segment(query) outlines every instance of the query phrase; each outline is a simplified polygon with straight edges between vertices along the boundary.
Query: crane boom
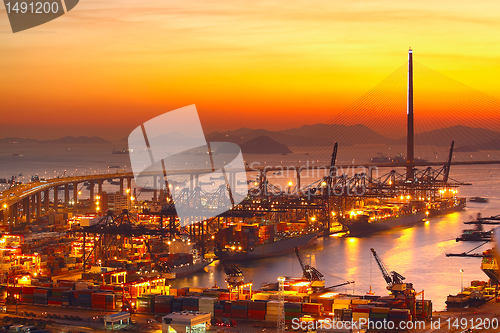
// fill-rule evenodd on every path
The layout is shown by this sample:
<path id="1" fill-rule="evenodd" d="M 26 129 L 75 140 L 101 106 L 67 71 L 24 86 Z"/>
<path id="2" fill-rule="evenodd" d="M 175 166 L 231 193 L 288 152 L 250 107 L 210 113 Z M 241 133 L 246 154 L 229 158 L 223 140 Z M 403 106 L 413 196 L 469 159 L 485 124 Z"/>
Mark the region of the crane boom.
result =
<path id="1" fill-rule="evenodd" d="M 444 183 L 448 182 L 449 175 L 450 171 L 451 163 L 453 155 L 454 145 L 454 141 L 452 141 L 450 150 L 449 155 L 449 157 L 445 166 L 445 171 L 443 177 L 443 179 Z"/>
<path id="2" fill-rule="evenodd" d="M 334 144 L 334 149 L 332 155 L 330 166 L 329 174 L 328 177 L 328 181 L 327 183 L 330 189 L 331 189 L 334 176 L 335 169 L 335 165 L 337 157 L 338 144 L 336 141 Z"/>
<path id="3" fill-rule="evenodd" d="M 295 247 L 294 249 L 297 257 L 299 261 L 302 271 L 304 272 L 306 271 L 305 264 L 304 264 L 300 254 L 299 251 L 298 247 Z"/>
<path id="4" fill-rule="evenodd" d="M 386 282 L 389 286 L 393 283 L 392 277 L 389 274 L 385 266 L 381 260 L 378 256 L 376 252 L 372 247 L 371 249 L 370 249 L 379 267 Z"/>
<path id="5" fill-rule="evenodd" d="M 339 287 L 350 284 L 355 283 L 355 281 L 346 281 L 346 282 L 339 284 L 335 285 L 325 288 L 326 289 L 331 289 Z"/>
<path id="6" fill-rule="evenodd" d="M 144 241 L 144 242 L 149 253 L 159 271 L 161 276 L 166 276 L 171 279 L 175 278 L 175 274 L 172 270 L 171 266 L 167 263 L 165 262 L 161 262 L 151 250 L 150 246 L 148 241 Z"/>
<path id="7" fill-rule="evenodd" d="M 312 282 L 315 281 L 323 281 L 324 283 L 324 275 L 318 270 L 316 268 L 309 265 L 304 264 L 304 263 L 299 252 L 298 246 L 294 248 L 294 249 L 302 269 L 303 273 L 303 277 Z"/>

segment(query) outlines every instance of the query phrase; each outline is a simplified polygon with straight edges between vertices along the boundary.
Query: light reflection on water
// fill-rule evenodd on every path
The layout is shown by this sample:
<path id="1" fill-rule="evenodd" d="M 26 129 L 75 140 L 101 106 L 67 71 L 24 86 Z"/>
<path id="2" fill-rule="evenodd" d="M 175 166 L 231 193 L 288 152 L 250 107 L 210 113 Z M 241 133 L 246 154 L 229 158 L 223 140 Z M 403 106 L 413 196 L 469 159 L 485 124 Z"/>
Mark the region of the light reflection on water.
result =
<path id="1" fill-rule="evenodd" d="M 473 243 L 457 243 L 455 239 L 465 227 L 460 223 L 467 219 L 474 207 L 462 212 L 442 217 L 431 218 L 429 224 L 422 223 L 411 228 L 394 230 L 362 238 L 336 238 L 330 237 L 319 240 L 317 245 L 301 251 L 305 262 L 310 263 L 309 255 L 313 257 L 311 263 L 325 275 L 327 286 L 335 285 L 348 280 L 356 280 L 355 285 L 344 286 L 338 291 L 363 294 L 369 291 L 370 285 L 377 295 L 387 295 L 386 284 L 372 256 L 370 248 L 375 248 L 388 270 L 394 270 L 406 277 L 406 282 L 413 283 L 417 291 L 425 290 L 425 297 L 433 300 L 435 309 L 444 309 L 447 294 L 457 294 L 460 289 L 460 268 L 464 269 L 464 285 L 468 285 L 471 280 L 487 280 L 486 276 L 480 269 L 480 259 L 470 258 L 448 258 L 444 255 L 451 252 L 460 253 L 470 250 L 477 245 Z M 238 263 L 244 273 L 246 281 L 252 281 L 256 290 L 263 282 L 275 282 L 278 276 L 301 276 L 300 265 L 294 253 L 288 255 Z M 213 267 L 208 267 L 209 273 L 198 273 L 192 276 L 175 280 L 172 284 L 174 287 L 193 286 L 212 286 L 215 279 L 221 287 L 225 277 L 220 264 L 216 263 Z M 490 202 L 489 207 L 496 206 Z"/>

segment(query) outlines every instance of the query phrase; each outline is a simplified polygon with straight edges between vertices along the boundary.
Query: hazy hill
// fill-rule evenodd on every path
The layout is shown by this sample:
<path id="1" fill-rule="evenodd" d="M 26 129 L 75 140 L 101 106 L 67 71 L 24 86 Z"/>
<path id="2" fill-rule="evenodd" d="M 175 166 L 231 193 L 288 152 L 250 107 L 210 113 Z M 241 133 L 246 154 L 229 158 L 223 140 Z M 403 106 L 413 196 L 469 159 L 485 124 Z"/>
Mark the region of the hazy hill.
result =
<path id="1" fill-rule="evenodd" d="M 500 138 L 497 138 L 487 142 L 461 146 L 455 149 L 456 152 L 475 152 L 481 150 L 500 150 Z"/>
<path id="2" fill-rule="evenodd" d="M 286 145 L 282 144 L 271 138 L 267 136 L 259 136 L 248 141 L 240 145 L 242 152 L 248 154 L 282 154 L 293 153 Z"/>
<path id="3" fill-rule="evenodd" d="M 500 140 L 500 133 L 481 128 L 475 128 L 459 125 L 450 127 L 421 133 L 415 135 L 415 145 L 422 145 L 450 146 L 452 141 L 455 140 L 455 146 L 458 150 L 460 147 L 469 146 L 474 147 L 483 145 L 495 140 Z M 397 144 L 406 145 L 406 137 L 397 140 Z"/>
<path id="4" fill-rule="evenodd" d="M 8 137 L 0 139 L 0 143 L 36 143 L 40 141 L 36 139 L 17 138 L 13 137 L 12 137 Z"/>
<path id="5" fill-rule="evenodd" d="M 246 128 L 242 128 L 237 130 L 224 132 L 215 132 L 207 135 L 207 141 L 223 141 L 232 142 L 236 144 L 240 145 L 250 140 L 258 137 L 265 136 L 270 138 L 278 142 L 288 146 L 299 146 L 304 144 L 304 142 L 307 142 L 309 138 L 305 136 L 301 135 L 290 135 L 285 133 L 277 132 L 261 129 L 256 129 L 254 130 Z"/>
<path id="6" fill-rule="evenodd" d="M 66 136 L 60 139 L 40 141 L 46 143 L 67 144 L 97 144 L 110 143 L 110 142 L 102 138 L 95 136 L 91 137 L 83 136 L 76 137 L 72 136 Z"/>
<path id="7" fill-rule="evenodd" d="M 365 144 L 393 144 L 394 140 L 376 132 L 364 125 L 360 124 L 353 125 L 321 124 L 317 124 L 313 125 L 305 125 L 298 128 L 293 128 L 278 132 L 290 136 L 300 136 L 309 138 L 309 140 L 301 144 L 303 145 L 332 145 L 335 141 L 342 145 Z"/>
<path id="8" fill-rule="evenodd" d="M 96 136 L 91 137 L 83 136 L 76 137 L 72 136 L 67 136 L 62 138 L 51 140 L 42 140 L 27 138 L 22 138 L 8 137 L 0 139 L 0 143 L 46 143 L 67 144 L 96 144 L 109 143 L 111 142 Z"/>
<path id="9" fill-rule="evenodd" d="M 287 146 L 307 146 L 311 145 L 320 146 L 331 146 L 336 140 L 340 145 L 367 144 L 393 144 L 394 140 L 379 134 L 364 125 L 354 125 L 350 126 L 342 125 L 333 125 L 318 124 L 314 125 L 305 125 L 301 127 L 284 130 L 276 132 L 262 129 L 254 129 L 242 128 L 237 130 L 224 132 L 215 132 L 208 135 L 206 140 L 213 141 L 226 141 L 235 143 L 240 145 L 250 140 L 258 137 L 265 136 Z"/>

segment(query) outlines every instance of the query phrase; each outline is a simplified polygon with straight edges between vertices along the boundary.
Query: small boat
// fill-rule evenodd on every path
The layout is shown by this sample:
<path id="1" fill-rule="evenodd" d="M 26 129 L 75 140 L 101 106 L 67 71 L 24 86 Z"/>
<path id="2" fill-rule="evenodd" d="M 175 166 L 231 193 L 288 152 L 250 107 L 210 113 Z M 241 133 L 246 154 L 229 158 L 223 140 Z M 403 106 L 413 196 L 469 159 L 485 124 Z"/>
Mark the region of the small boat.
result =
<path id="1" fill-rule="evenodd" d="M 128 149 L 117 150 L 113 149 L 113 154 L 127 154 L 131 151 Z"/>
<path id="2" fill-rule="evenodd" d="M 111 165 L 107 167 L 110 169 L 114 168 L 117 169 L 121 167 L 116 165 L 115 165 Z"/>
<path id="3" fill-rule="evenodd" d="M 215 183 L 213 182 L 205 182 L 201 181 L 197 184 L 202 185 L 215 185 Z"/>
<path id="4" fill-rule="evenodd" d="M 219 176 L 221 177 L 210 177 L 210 180 L 224 180 L 225 179 L 224 176 Z"/>
<path id="5" fill-rule="evenodd" d="M 492 231 L 484 231 L 483 226 L 482 224 L 477 224 L 475 228 L 471 229 L 465 229 L 460 237 L 456 239 L 457 242 L 462 241 L 472 241 L 477 242 L 482 241 L 487 242 L 492 240 L 493 235 Z"/>
<path id="6" fill-rule="evenodd" d="M 487 198 L 479 197 L 473 197 L 469 199 L 470 202 L 485 203 L 489 202 Z"/>

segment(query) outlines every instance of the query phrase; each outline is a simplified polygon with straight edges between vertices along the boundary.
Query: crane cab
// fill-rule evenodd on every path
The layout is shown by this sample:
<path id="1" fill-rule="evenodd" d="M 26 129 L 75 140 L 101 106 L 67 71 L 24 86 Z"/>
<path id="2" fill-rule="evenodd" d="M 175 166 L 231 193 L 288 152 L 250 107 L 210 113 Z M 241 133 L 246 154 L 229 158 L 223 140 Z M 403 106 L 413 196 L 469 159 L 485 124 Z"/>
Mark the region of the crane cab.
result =
<path id="1" fill-rule="evenodd" d="M 405 293 L 405 294 L 409 292 L 414 291 L 413 284 L 411 283 L 396 283 L 392 285 L 387 287 L 387 289 L 391 291 L 394 294 L 398 294 Z"/>

